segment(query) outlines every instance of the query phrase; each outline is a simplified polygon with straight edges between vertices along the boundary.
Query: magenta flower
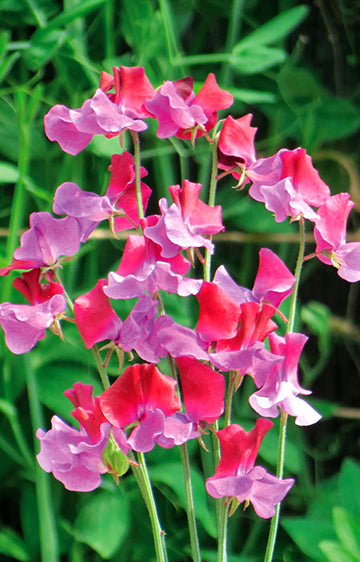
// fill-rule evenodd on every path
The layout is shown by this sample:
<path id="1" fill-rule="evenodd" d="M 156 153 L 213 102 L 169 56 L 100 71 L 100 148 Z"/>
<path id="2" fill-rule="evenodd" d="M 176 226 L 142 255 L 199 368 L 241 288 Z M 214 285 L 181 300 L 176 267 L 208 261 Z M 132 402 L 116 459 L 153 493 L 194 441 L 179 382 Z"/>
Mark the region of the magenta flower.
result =
<path id="1" fill-rule="evenodd" d="M 107 296 L 115 299 L 130 298 L 142 296 L 146 290 L 151 296 L 160 289 L 183 296 L 197 293 L 203 281 L 184 277 L 190 266 L 190 262 L 179 253 L 170 258 L 166 258 L 161 255 L 161 246 L 145 236 L 130 235 L 126 243 L 121 262 L 116 272 L 110 272 L 109 276 L 108 285 L 104 287 L 104 291 Z M 147 227 L 156 225 L 160 217 L 151 216 L 140 221 L 144 231 Z"/>
<path id="2" fill-rule="evenodd" d="M 74 217 L 67 217 L 58 219 L 46 212 L 37 212 L 30 214 L 30 229 L 25 232 L 21 237 L 20 242 L 20 247 L 14 251 L 12 263 L 8 266 L 0 269 L 0 275 L 7 275 L 12 269 L 28 269 L 39 268 L 54 269 L 59 266 L 59 258 L 62 256 L 72 256 L 78 251 L 82 235 L 80 224 Z"/>
<path id="3" fill-rule="evenodd" d="M 299 398 L 298 394 L 309 395 L 311 391 L 306 390 L 301 387 L 298 381 L 298 363 L 301 352 L 308 338 L 304 334 L 298 333 L 289 333 L 282 337 L 274 333 L 269 335 L 270 349 L 273 354 L 282 357 L 283 361 L 275 363 L 270 369 L 266 380 L 262 387 L 249 398 L 250 405 L 259 415 L 269 417 L 277 417 L 279 413 L 278 408 L 292 416 L 295 416 L 295 423 L 301 426 L 310 425 L 316 423 L 321 418 L 320 414 L 305 401 Z"/>
<path id="4" fill-rule="evenodd" d="M 263 202 L 268 210 L 274 213 L 276 222 L 283 222 L 289 215 L 294 221 L 300 216 L 314 222 L 317 216 L 312 208 L 323 204 L 330 195 L 330 190 L 320 177 L 317 171 L 313 166 L 311 157 L 307 155 L 305 149 L 299 148 L 291 151 L 283 149 L 270 158 L 258 160 L 248 172 L 248 177 L 254 182 L 249 191 L 249 195 L 256 200 Z"/>
<path id="5" fill-rule="evenodd" d="M 145 107 L 158 121 L 159 127 L 156 135 L 160 138 L 167 138 L 175 135 L 181 138 L 193 138 L 204 135 L 204 131 L 209 132 L 214 126 L 217 120 L 217 111 L 229 107 L 234 100 L 230 93 L 219 88 L 214 75 L 210 73 L 196 96 L 193 90 L 193 78 L 189 77 L 173 82 L 167 81 L 160 87 L 153 98 L 145 102 Z"/>
<path id="6" fill-rule="evenodd" d="M 197 326 L 197 331 L 205 341 L 211 342 L 234 337 L 240 320 L 240 306 L 226 291 L 213 282 L 203 282 L 202 286 L 197 296 L 200 305 L 199 312 L 199 318 Z"/>
<path id="7" fill-rule="evenodd" d="M 5 339 L 8 349 L 15 354 L 21 354 L 30 351 L 40 339 L 44 338 L 46 329 L 51 327 L 56 317 L 62 313 L 66 307 L 66 302 L 63 295 L 57 294 L 48 301 L 34 305 L 14 304 L 7 302 L 0 304 L 0 324 L 5 333 Z"/>
<path id="8" fill-rule="evenodd" d="M 328 198 L 325 203 L 317 210 L 318 218 L 315 223 L 314 231 L 314 235 L 316 242 L 316 254 L 320 261 L 326 264 L 335 266 L 338 270 L 338 275 L 347 281 L 352 282 L 360 281 L 360 242 L 346 242 L 346 231 L 347 219 L 350 212 L 354 205 L 348 193 L 340 193 Z"/>
<path id="9" fill-rule="evenodd" d="M 84 492 L 91 491 L 98 487 L 101 483 L 101 474 L 107 473 L 108 469 L 102 461 L 102 454 L 107 443 L 110 430 L 110 423 L 102 424 L 99 439 L 94 441 L 83 428 L 79 431 L 69 426 L 58 417 L 53 415 L 52 422 L 52 428 L 46 432 L 42 429 L 37 430 L 36 435 L 41 443 L 41 449 L 37 457 L 40 466 L 47 472 L 52 472 L 55 478 L 63 483 L 68 490 Z"/>
<path id="10" fill-rule="evenodd" d="M 154 364 L 136 364 L 126 368 L 122 374 L 100 397 L 101 408 L 106 419 L 117 428 L 125 428 L 129 425 L 138 423 L 127 441 L 130 447 L 134 450 L 144 452 L 151 450 L 162 437 L 171 437 L 170 433 L 166 432 L 166 419 L 180 410 L 180 403 L 175 392 L 176 381 L 160 372 Z M 188 426 L 187 434 L 192 429 Z"/>
<path id="11" fill-rule="evenodd" d="M 138 132 L 145 130 L 147 126 L 142 118 L 150 116 L 144 106 L 145 100 L 153 97 L 155 92 L 146 76 L 143 67 L 114 67 L 114 78 L 104 72 L 100 85 L 91 99 L 86 100 L 80 109 L 70 109 L 63 105 L 55 105 L 45 116 L 45 132 L 50 141 L 57 141 L 63 150 L 73 155 L 77 154 L 87 146 L 95 134 L 113 136 L 126 129 Z M 114 94 L 105 93 L 114 86 L 116 90 Z"/>
<path id="12" fill-rule="evenodd" d="M 217 432 L 221 449 L 221 458 L 214 475 L 206 480 L 206 489 L 211 496 L 216 498 L 227 497 L 236 497 L 239 503 L 245 502 L 245 508 L 250 501 L 258 516 L 264 518 L 271 518 L 275 512 L 275 507 L 285 496 L 294 483 L 294 478 L 280 479 L 270 474 L 261 466 L 255 466 L 255 460 L 263 438 L 267 432 L 273 425 L 271 421 L 264 419 L 257 419 L 255 427 L 250 432 L 246 432 L 240 425 L 233 424 Z"/>
<path id="13" fill-rule="evenodd" d="M 256 155 L 254 143 L 254 139 L 257 129 L 249 125 L 252 119 L 252 114 L 248 114 L 238 119 L 234 119 L 230 114 L 225 120 L 219 136 L 218 147 L 218 167 L 232 174 L 239 181 L 241 185 L 245 178 L 245 172 L 256 162 Z"/>
<path id="14" fill-rule="evenodd" d="M 37 269 L 23 274 L 22 278 L 15 279 L 14 283 L 14 287 L 26 297 L 30 304 L 14 304 L 7 302 L 0 304 L 0 324 L 5 333 L 5 339 L 7 347 L 15 354 L 20 354 L 25 353 L 32 349 L 40 339 L 44 338 L 46 329 L 52 326 L 54 322 L 66 309 L 66 301 L 63 295 L 63 288 L 58 284 L 53 282 L 45 283 L 40 283 L 40 270 Z"/>
<path id="15" fill-rule="evenodd" d="M 186 416 L 188 420 L 197 424 L 203 421 L 211 424 L 220 417 L 224 410 L 224 398 L 225 384 L 224 377 L 209 366 L 195 359 L 188 357 L 180 357 L 175 360 L 179 371 Z"/>
<path id="16" fill-rule="evenodd" d="M 57 188 L 54 199 L 53 210 L 56 214 L 65 214 L 76 218 L 81 223 L 83 235 L 81 240 L 83 243 L 103 219 L 110 219 L 115 232 L 127 229 L 131 229 L 139 225 L 139 221 L 135 185 L 135 172 L 134 159 L 130 153 L 126 152 L 120 155 L 112 155 L 110 168 L 111 174 L 111 179 L 106 193 L 103 197 L 95 193 L 81 190 L 75 183 L 65 182 Z M 141 182 L 141 187 L 143 208 L 146 208 L 151 191 L 148 186 Z M 147 175 L 145 168 L 141 167 L 141 177 Z"/>
<path id="17" fill-rule="evenodd" d="M 220 266 L 215 273 L 213 282 L 224 290 L 239 304 L 246 302 L 266 302 L 278 308 L 283 301 L 291 294 L 296 278 L 289 270 L 282 260 L 273 252 L 270 249 L 262 248 L 259 253 L 259 265 L 258 270 L 252 290 L 238 286 L 228 273 L 224 266 Z"/>
<path id="18" fill-rule="evenodd" d="M 251 302 L 247 302 L 240 305 L 239 326 L 234 337 L 225 339 L 220 339 L 216 344 L 215 351 L 209 354 L 209 359 L 212 364 L 223 371 L 233 370 L 238 372 L 241 377 L 247 374 L 253 377 L 257 386 L 261 386 L 266 380 L 269 370 L 274 363 L 280 361 L 279 358 L 265 349 L 263 342 L 268 335 L 278 327 L 271 319 L 275 311 L 274 307 L 266 303 L 262 304 Z"/>
<path id="19" fill-rule="evenodd" d="M 106 279 L 100 279 L 91 291 L 77 298 L 74 303 L 74 312 L 75 320 L 81 336 L 87 348 L 91 348 L 95 343 L 110 339 L 117 346 L 125 351 L 135 350 L 143 360 L 151 362 L 158 362 L 157 349 L 154 340 L 154 326 L 157 313 L 157 302 L 148 295 L 144 294 L 139 300 L 124 322 L 116 314 L 103 290 L 106 283 Z"/>
<path id="20" fill-rule="evenodd" d="M 93 389 L 92 385 L 78 382 L 73 385 L 73 388 L 65 391 L 64 394 L 72 403 L 76 408 L 70 413 L 79 423 L 81 427 L 85 430 L 94 443 L 98 442 L 101 438 L 101 425 L 107 422 L 100 407 L 99 397 L 92 397 L 92 393 Z"/>
<path id="21" fill-rule="evenodd" d="M 200 200 L 199 195 L 202 185 L 184 179 L 182 188 L 178 185 L 168 187 L 174 202 L 168 209 L 166 198 L 161 199 L 159 203 L 162 215 L 158 222 L 153 226 L 148 226 L 144 231 L 144 235 L 149 238 L 162 247 L 161 255 L 166 258 L 173 257 L 178 253 L 179 248 L 186 249 L 194 247 L 204 247 L 208 249 L 210 253 L 213 253 L 214 247 L 211 241 L 202 235 L 211 235 L 224 230 L 221 218 L 221 206 L 211 207 Z"/>

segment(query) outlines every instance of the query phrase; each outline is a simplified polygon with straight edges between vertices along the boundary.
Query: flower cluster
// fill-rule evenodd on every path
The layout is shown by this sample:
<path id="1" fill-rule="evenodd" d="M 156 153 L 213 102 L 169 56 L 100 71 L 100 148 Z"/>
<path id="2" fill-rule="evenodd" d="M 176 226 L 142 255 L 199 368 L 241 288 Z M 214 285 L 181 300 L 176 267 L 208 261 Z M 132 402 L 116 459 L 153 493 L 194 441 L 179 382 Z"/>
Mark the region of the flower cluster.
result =
<path id="1" fill-rule="evenodd" d="M 214 251 L 212 236 L 224 230 L 220 206 L 209 205 L 200 200 L 202 185 L 184 178 L 181 185 L 169 186 L 171 205 L 165 197 L 159 200 L 159 214 L 145 214 L 151 190 L 142 180 L 148 173 L 140 164 L 138 133 L 147 130 L 146 118 L 158 120 L 157 138 L 197 139 L 202 136 L 215 148 L 214 182 L 231 173 L 240 189 L 250 184 L 249 195 L 273 213 L 276 221 L 309 221 L 314 224 L 315 256 L 338 269 L 339 275 L 350 282 L 360 280 L 360 243 L 346 243 L 346 220 L 353 204 L 345 192 L 332 196 L 303 148 L 281 150 L 271 157 L 257 159 L 254 144 L 256 129 L 251 126 L 251 114 L 217 123 L 217 112 L 232 105 L 232 95 L 219 87 L 211 73 L 198 93 L 194 94 L 192 77 L 162 84 L 156 91 L 141 68 L 114 67 L 113 75 L 102 72 L 99 89 L 77 110 L 56 104 L 45 117 L 45 131 L 50 140 L 57 141 L 64 151 L 76 156 L 98 134 L 110 137 L 129 131 L 134 141 L 134 155 L 124 151 L 111 157 L 110 182 L 103 197 L 67 181 L 57 188 L 52 207 L 59 219 L 44 211 L 30 215 L 30 229 L 23 234 L 11 264 L 0 270 L 0 276 L 15 270 L 27 270 L 13 283 L 30 304 L 0 304 L 0 321 L 9 349 L 14 353 L 27 353 L 44 335 L 47 327 L 62 336 L 60 321 L 66 321 L 67 295 L 57 272 L 64 262 L 73 257 L 101 222 L 108 219 L 112 235 L 131 228 L 117 269 L 95 282 L 92 289 L 68 304 L 86 349 L 102 343 L 107 352 L 103 368 L 114 350 L 121 361 L 124 353 L 136 354 L 139 362 L 128 366 L 100 396 L 92 398 L 92 387 L 79 382 L 65 393 L 75 407 L 72 415 L 80 423 L 80 430 L 71 427 L 54 415 L 51 430 L 36 432 L 41 444 L 38 460 L 43 469 L 54 474 L 69 490 L 88 491 L 100 486 L 102 473 L 110 472 L 118 479 L 137 453 L 146 453 L 157 445 L 166 448 L 181 445 L 211 429 L 217 437 L 222 456 L 213 476 L 207 479 L 206 489 L 214 498 L 236 498 L 236 502 L 252 503 L 258 516 L 268 518 L 293 484 L 293 479 L 279 479 L 254 462 L 264 435 L 273 425 L 267 417 L 293 416 L 297 425 L 311 425 L 321 417 L 300 395 L 310 394 L 298 382 L 298 361 L 307 337 L 290 329 L 282 333 L 276 322 L 282 302 L 293 295 L 297 279 L 272 249 L 260 249 L 259 265 L 252 289 L 237 285 L 222 264 L 216 271 L 211 282 L 209 274 L 200 279 L 188 275 L 196 257 L 207 266 Z M 250 433 L 230 421 L 231 401 L 245 376 L 251 377 L 255 389 L 248 402 L 260 417 Z M 182 297 L 195 296 L 199 306 L 198 322 L 192 329 L 178 324 L 162 307 L 161 290 Z M 138 299 L 127 318 L 120 318 L 112 306 L 111 299 Z M 161 373 L 157 364 L 167 356 L 173 377 Z M 227 425 L 219 431 L 217 423 L 225 409 Z"/>

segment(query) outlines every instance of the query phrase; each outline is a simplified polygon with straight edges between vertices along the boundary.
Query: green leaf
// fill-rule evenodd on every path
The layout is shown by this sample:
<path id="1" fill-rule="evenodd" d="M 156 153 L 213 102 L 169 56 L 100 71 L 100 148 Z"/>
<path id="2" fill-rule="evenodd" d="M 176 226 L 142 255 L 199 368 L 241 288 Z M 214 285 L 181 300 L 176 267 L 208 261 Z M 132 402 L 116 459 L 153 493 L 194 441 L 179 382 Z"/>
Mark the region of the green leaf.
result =
<path id="1" fill-rule="evenodd" d="M 4 162 L 0 162 L 0 183 L 8 183 L 12 184 L 16 182 L 18 178 L 19 174 L 18 170 L 16 166 L 10 163 Z"/>
<path id="2" fill-rule="evenodd" d="M 119 548 L 127 533 L 129 525 L 128 503 L 126 496 L 122 493 L 120 487 L 116 490 L 108 491 L 102 490 L 96 493 L 95 497 L 88 497 L 90 498 L 81 510 L 75 521 L 73 532 L 76 539 L 87 544 L 97 552 L 102 558 L 107 559 L 111 558 Z"/>
<path id="3" fill-rule="evenodd" d="M 82 0 L 82 1 L 74 5 L 70 8 L 61 12 L 59 15 L 54 17 L 43 30 L 43 32 L 47 32 L 50 30 L 59 28 L 77 19 L 78 18 L 83 17 L 92 11 L 106 3 L 109 0 Z"/>
<path id="4" fill-rule="evenodd" d="M 36 71 L 46 64 L 51 59 L 52 59 L 63 43 L 67 34 L 64 30 L 56 29 L 50 29 L 45 33 L 41 28 L 38 32 L 34 33 L 31 40 L 29 48 L 24 52 L 24 60 L 30 70 Z"/>
<path id="5" fill-rule="evenodd" d="M 10 55 L 0 62 L 0 81 L 4 79 L 7 75 L 15 63 L 20 57 L 20 53 L 19 52 L 15 52 Z"/>
<path id="6" fill-rule="evenodd" d="M 360 465 L 350 458 L 346 458 L 343 463 L 340 471 L 338 488 L 339 492 L 339 499 L 341 499 L 341 504 L 338 500 L 337 505 L 341 505 L 344 507 L 358 519 L 360 520 L 360 496 L 357 492 L 358 484 L 360 481 Z"/>
<path id="7" fill-rule="evenodd" d="M 287 54 L 283 49 L 277 48 L 267 47 L 260 44 L 256 48 L 252 48 L 248 50 L 244 50 L 239 53 L 233 53 L 233 55 L 230 59 L 231 66 L 240 74 L 253 74 L 264 71 L 272 67 L 285 61 Z"/>
<path id="8" fill-rule="evenodd" d="M 356 562 L 359 560 L 354 557 L 338 543 L 335 541 L 321 541 L 319 545 L 320 549 L 324 553 L 326 557 L 329 562 Z"/>
<path id="9" fill-rule="evenodd" d="M 283 518 L 280 523 L 301 551 L 312 560 L 324 561 L 326 559 L 322 551 L 318 546 L 320 539 L 331 540 L 336 540 L 336 535 L 331 521 L 320 519 L 294 517 L 292 518 Z"/>
<path id="10" fill-rule="evenodd" d="M 26 562 L 31 559 L 27 552 L 24 544 L 20 536 L 11 529 L 3 527 L 0 533 L 0 553 L 6 556 L 10 556 L 10 557 L 22 562 Z"/>
<path id="11" fill-rule="evenodd" d="M 233 96 L 235 100 L 241 101 L 245 103 L 251 104 L 262 103 L 275 103 L 277 100 L 277 96 L 274 92 L 252 90 L 248 89 L 232 88 L 228 88 L 228 90 Z"/>
<path id="12" fill-rule="evenodd" d="M 306 18 L 310 10 L 309 6 L 300 5 L 283 12 L 273 18 L 267 22 L 236 44 L 233 50 L 234 55 L 251 48 L 256 48 L 260 45 L 266 45 L 275 43 L 283 39 Z"/>
<path id="13" fill-rule="evenodd" d="M 330 334 L 329 321 L 331 313 L 328 307 L 319 302 L 314 301 L 310 301 L 307 305 L 302 307 L 301 312 L 301 317 L 311 331 L 315 334 L 320 337 L 320 350 L 325 353 L 328 347 Z"/>
<path id="14" fill-rule="evenodd" d="M 333 518 L 335 530 L 341 544 L 347 551 L 351 552 L 355 559 L 358 561 L 360 560 L 360 522 L 345 509 L 337 506 L 333 508 Z"/>

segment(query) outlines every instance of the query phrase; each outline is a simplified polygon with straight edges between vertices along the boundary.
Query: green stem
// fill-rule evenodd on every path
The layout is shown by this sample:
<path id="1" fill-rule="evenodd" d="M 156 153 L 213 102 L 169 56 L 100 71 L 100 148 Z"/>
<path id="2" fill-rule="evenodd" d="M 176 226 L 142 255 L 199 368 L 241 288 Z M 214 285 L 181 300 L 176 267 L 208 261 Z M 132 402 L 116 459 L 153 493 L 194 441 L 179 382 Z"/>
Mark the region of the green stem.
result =
<path id="1" fill-rule="evenodd" d="M 30 142 L 29 138 L 30 124 L 26 122 L 26 103 L 25 94 L 19 90 L 16 96 L 18 120 L 19 122 L 19 145 L 18 168 L 19 175 L 15 186 L 11 210 L 9 229 L 9 233 L 6 246 L 6 254 L 7 262 L 10 263 L 12 259 L 14 251 L 18 244 L 19 234 L 26 211 L 26 197 L 27 193 L 25 187 L 25 179 L 27 174 L 30 158 Z M 11 275 L 5 281 L 2 293 L 2 300 L 6 301 L 9 299 L 11 288 Z"/>
<path id="2" fill-rule="evenodd" d="M 270 528 L 267 546 L 265 555 L 264 562 L 272 562 L 273 556 L 276 540 L 279 522 L 280 515 L 281 501 L 275 506 L 275 513 L 271 520 Z M 282 411 L 281 414 L 280 426 L 279 435 L 279 448 L 277 468 L 276 476 L 282 479 L 285 456 L 286 435 L 287 421 L 287 412 Z"/>
<path id="3" fill-rule="evenodd" d="M 227 562 L 227 534 L 228 524 L 227 526 L 228 518 L 228 512 L 229 506 L 225 504 L 225 498 L 221 498 L 216 501 L 221 502 L 221 505 L 219 511 L 219 518 L 218 533 L 219 531 L 218 540 L 218 545 L 217 562 Z"/>
<path id="4" fill-rule="evenodd" d="M 141 190 L 140 166 L 140 145 L 139 136 L 136 132 L 132 131 L 131 132 L 133 140 L 134 150 L 135 175 L 136 198 L 138 210 L 139 218 L 144 218 L 144 212 L 142 203 Z"/>
<path id="5" fill-rule="evenodd" d="M 107 372 L 104 366 L 103 365 L 99 351 L 96 345 L 96 343 L 91 349 L 93 355 L 95 360 L 96 365 L 103 387 L 105 390 L 110 387 L 110 383 Z"/>
<path id="6" fill-rule="evenodd" d="M 245 0 L 234 0 L 232 4 L 232 11 L 231 16 L 229 20 L 229 25 L 226 43 L 226 47 L 225 52 L 230 54 L 235 44 L 235 43 L 239 41 L 240 37 L 241 26 L 243 13 L 245 5 Z M 228 85 L 232 73 L 232 69 L 228 61 L 223 70 L 221 82 L 223 86 Z"/>
<path id="7" fill-rule="evenodd" d="M 286 332 L 289 333 L 293 332 L 296 314 L 296 310 L 298 291 L 300 279 L 301 271 L 303 263 L 305 251 L 305 223 L 303 218 L 299 222 L 299 251 L 294 274 L 296 279 L 290 301 L 289 318 Z"/>
<path id="8" fill-rule="evenodd" d="M 186 443 L 180 446 L 182 464 L 183 468 L 185 488 L 187 511 L 187 516 L 192 552 L 192 558 L 193 562 L 201 562 L 201 558 L 199 542 L 197 531 L 196 521 L 194 507 L 194 501 L 193 494 L 190 471 L 190 466 L 188 453 Z"/>
<path id="9" fill-rule="evenodd" d="M 143 453 L 139 452 L 138 457 L 140 466 L 140 470 L 143 482 L 142 492 L 146 497 L 146 503 L 149 513 L 153 534 L 157 562 L 167 562 L 168 558 L 167 557 L 165 542 L 165 533 L 161 528 L 151 484 Z"/>
<path id="10" fill-rule="evenodd" d="M 211 175 L 209 189 L 208 206 L 215 207 L 215 201 L 217 181 L 217 153 L 218 137 L 216 133 L 217 127 L 215 129 L 212 146 L 212 158 Z M 206 281 L 210 282 L 211 272 L 211 255 L 209 251 L 205 249 L 204 279 Z M 210 241 L 212 238 L 210 236 Z"/>
<path id="11" fill-rule="evenodd" d="M 291 297 L 288 323 L 286 332 L 289 333 L 293 332 L 295 322 L 298 291 L 301 272 L 305 251 L 305 226 L 304 219 L 300 219 L 299 224 L 299 249 L 295 271 L 295 275 L 296 279 Z M 284 469 L 286 438 L 287 420 L 288 416 L 287 412 L 281 411 L 279 435 L 279 444 L 277 468 L 276 474 L 278 478 L 283 478 Z M 270 528 L 267 546 L 265 555 L 264 562 L 272 562 L 275 547 L 280 515 L 281 502 L 276 506 L 274 515 L 271 520 Z"/>
<path id="12" fill-rule="evenodd" d="M 58 539 L 54 513 L 54 509 L 48 474 L 47 475 L 40 466 L 36 462 L 35 473 L 35 477 L 37 504 L 39 517 L 40 537 L 41 559 L 47 562 L 58 562 L 60 559 L 58 548 Z M 27 360 L 24 367 L 27 385 L 32 426 L 35 430 L 43 425 L 43 419 L 41 407 L 39 399 L 36 376 L 29 360 Z M 36 447 L 38 446 L 38 442 L 36 438 Z"/>

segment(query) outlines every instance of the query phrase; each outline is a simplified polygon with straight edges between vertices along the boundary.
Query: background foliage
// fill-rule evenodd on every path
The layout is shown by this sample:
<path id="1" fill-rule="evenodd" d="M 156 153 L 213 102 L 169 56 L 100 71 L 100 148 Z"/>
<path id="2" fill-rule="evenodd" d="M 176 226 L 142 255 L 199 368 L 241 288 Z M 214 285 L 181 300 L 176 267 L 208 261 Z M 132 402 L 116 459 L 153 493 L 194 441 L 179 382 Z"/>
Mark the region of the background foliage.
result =
<path id="1" fill-rule="evenodd" d="M 359 77 L 360 3 L 356 0 L 319 0 L 315 2 L 243 0 L 135 0 L 0 0 L 0 267 L 8 264 L 31 211 L 50 210 L 55 188 L 64 181 L 73 181 L 84 189 L 104 193 L 110 176 L 106 171 L 112 154 L 119 151 L 118 139 L 95 138 L 85 151 L 76 157 L 62 153 L 58 145 L 49 143 L 43 132 L 43 115 L 57 102 L 76 108 L 96 90 L 101 69 L 109 71 L 115 65 L 142 65 L 154 86 L 191 74 L 199 85 L 213 71 L 221 87 L 229 89 L 234 95 L 233 117 L 254 113 L 258 156 L 268 156 L 281 147 L 305 147 L 333 193 L 349 190 L 356 206 L 351 216 L 351 238 L 359 240 L 360 183 L 359 177 L 360 103 Z M 40 546 L 58 541 L 61 559 L 73 562 L 107 560 L 115 562 L 152 560 L 153 544 L 146 511 L 131 475 L 124 477 L 118 489 L 108 476 L 100 489 L 90 494 L 70 493 L 34 464 L 35 430 L 40 426 L 47 428 L 54 411 L 70 422 L 71 404 L 61 394 L 77 380 L 94 384 L 95 394 L 101 392 L 91 355 L 85 349 L 73 326 L 65 326 L 66 345 L 49 333 L 26 358 L 8 353 L 1 334 L 0 427 L 0 560 L 40 561 Z M 287 501 L 277 548 L 276 560 L 360 561 L 360 501 L 356 491 L 360 475 L 359 453 L 360 341 L 358 285 L 350 286 L 322 263 L 308 262 L 304 270 L 298 328 L 312 336 L 302 360 L 304 387 L 314 389 L 313 403 L 325 417 L 317 426 L 304 430 L 289 424 L 286 471 L 298 481 Z M 222 180 L 216 201 L 222 205 L 226 232 L 219 237 L 213 267 L 223 262 L 238 283 L 252 287 L 260 246 L 271 247 L 293 268 L 296 250 L 292 224 L 276 224 L 261 205 L 231 188 L 232 180 Z M 208 154 L 200 139 L 195 154 L 189 144 L 177 140 L 159 145 L 154 132 L 143 141 L 142 163 L 149 170 L 149 183 L 155 192 L 151 204 L 156 212 L 156 199 L 166 195 L 167 187 L 186 178 L 207 185 L 210 171 Z M 162 523 L 167 530 L 171 561 L 187 561 L 189 553 L 180 462 L 176 451 L 157 448 L 149 456 L 150 473 L 156 485 Z M 61 275 L 72 298 L 90 289 L 98 278 L 117 265 L 125 241 L 93 240 L 82 249 L 80 258 L 67 264 Z M 230 521 L 231 560 L 256 561 L 263 558 L 268 524 L 255 518 L 250 509 L 243 513 L 238 510 Z M 215 528 L 199 469 L 206 461 L 193 451 L 194 480 L 204 560 L 216 560 Z M 180 303 L 169 297 L 166 307 L 177 321 L 193 327 L 196 320 L 196 304 L 190 299 Z M 263 464 L 276 465 L 276 431 L 266 437 L 261 452 Z M 246 427 L 253 425 L 245 388 L 234 417 Z M 1 280 L 1 301 L 17 302 L 11 275 Z M 115 304 L 123 316 L 127 304 L 119 301 Z"/>

